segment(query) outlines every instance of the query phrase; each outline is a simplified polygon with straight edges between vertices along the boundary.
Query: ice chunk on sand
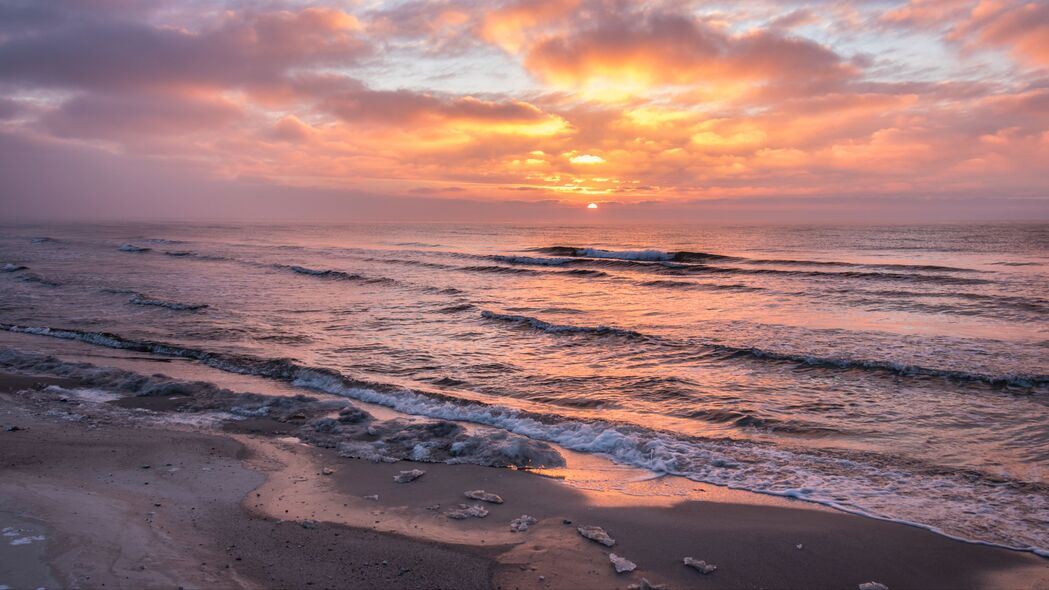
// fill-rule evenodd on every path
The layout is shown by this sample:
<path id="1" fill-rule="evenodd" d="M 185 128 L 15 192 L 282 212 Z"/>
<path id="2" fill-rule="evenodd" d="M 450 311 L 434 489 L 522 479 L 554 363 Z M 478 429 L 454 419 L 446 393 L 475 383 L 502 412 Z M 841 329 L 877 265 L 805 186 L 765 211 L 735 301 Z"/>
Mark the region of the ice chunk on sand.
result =
<path id="1" fill-rule="evenodd" d="M 481 490 L 472 490 L 464 492 L 465 497 L 472 499 L 497 504 L 502 504 L 503 500 L 499 495 Z"/>
<path id="2" fill-rule="evenodd" d="M 409 483 L 423 476 L 426 472 L 419 469 L 411 469 L 413 470 L 401 471 L 397 476 L 396 474 L 393 478 L 396 483 Z"/>
<path id="3" fill-rule="evenodd" d="M 888 590 L 887 586 L 878 582 L 871 581 L 869 582 L 859 584 L 859 590 Z"/>
<path id="4" fill-rule="evenodd" d="M 643 578 L 639 584 L 632 584 L 628 586 L 628 590 L 667 590 L 667 586 L 664 584 L 653 584 L 646 579 L 648 578 Z"/>
<path id="5" fill-rule="evenodd" d="M 685 557 L 683 560 L 684 565 L 691 567 L 703 574 L 712 574 L 717 568 L 714 564 L 708 564 L 702 560 L 697 560 L 691 557 Z"/>
<path id="6" fill-rule="evenodd" d="M 637 567 L 635 563 L 623 557 L 619 556 L 614 553 L 609 553 L 609 559 L 617 573 L 631 572 Z"/>
<path id="7" fill-rule="evenodd" d="M 537 519 L 527 515 L 523 515 L 518 518 L 511 520 L 510 527 L 511 532 L 524 532 L 528 530 L 530 526 L 537 523 Z"/>
<path id="8" fill-rule="evenodd" d="M 449 510 L 446 514 L 449 518 L 461 520 L 471 518 L 482 518 L 488 515 L 488 510 L 479 505 L 469 506 L 465 504 L 460 504 L 458 509 Z"/>
<path id="9" fill-rule="evenodd" d="M 613 546 L 616 542 L 600 526 L 579 526 L 577 529 L 580 534 L 584 537 L 591 540 L 609 547 Z"/>

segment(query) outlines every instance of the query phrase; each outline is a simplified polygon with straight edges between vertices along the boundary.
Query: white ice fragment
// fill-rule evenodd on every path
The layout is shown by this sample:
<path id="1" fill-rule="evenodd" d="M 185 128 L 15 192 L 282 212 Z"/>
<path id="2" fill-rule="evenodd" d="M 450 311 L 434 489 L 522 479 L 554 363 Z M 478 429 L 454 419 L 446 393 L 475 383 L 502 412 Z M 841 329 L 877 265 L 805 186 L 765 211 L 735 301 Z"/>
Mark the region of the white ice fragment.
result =
<path id="1" fill-rule="evenodd" d="M 800 543 L 795 546 L 797 550 L 802 550 L 803 548 L 803 544 L 800 544 Z"/>
<path id="2" fill-rule="evenodd" d="M 708 564 L 702 560 L 697 560 L 691 557 L 685 557 L 683 560 L 684 565 L 691 567 L 703 574 L 712 574 L 717 568 L 714 564 Z"/>
<path id="3" fill-rule="evenodd" d="M 460 520 L 470 518 L 482 518 L 488 515 L 488 510 L 479 505 L 469 506 L 465 504 L 460 504 L 458 509 L 449 510 L 446 514 L 449 518 Z"/>
<path id="4" fill-rule="evenodd" d="M 609 553 L 609 559 L 617 573 L 631 572 L 637 567 L 635 563 L 623 557 L 619 556 L 614 553 Z"/>
<path id="5" fill-rule="evenodd" d="M 859 590 L 888 590 L 887 586 L 878 582 L 871 581 L 869 582 L 859 584 Z"/>
<path id="6" fill-rule="evenodd" d="M 463 493 L 467 498 L 496 504 L 502 504 L 503 500 L 499 495 L 481 490 L 471 490 Z"/>
<path id="7" fill-rule="evenodd" d="M 511 532 L 524 532 L 528 530 L 530 526 L 537 523 L 537 519 L 527 515 L 523 515 L 518 518 L 511 520 L 510 527 Z"/>
<path id="8" fill-rule="evenodd" d="M 604 529 L 598 526 L 579 526 L 577 529 L 579 533 L 584 537 L 591 540 L 609 547 L 614 545 L 616 541 L 609 536 Z"/>
<path id="9" fill-rule="evenodd" d="M 322 475 L 331 475 L 335 473 L 334 469 L 330 467 L 323 467 L 321 471 Z"/>
<path id="10" fill-rule="evenodd" d="M 414 481 L 425 474 L 425 471 L 418 469 L 411 469 L 413 470 L 401 471 L 397 476 L 396 474 L 393 478 L 396 483 L 406 483 Z"/>

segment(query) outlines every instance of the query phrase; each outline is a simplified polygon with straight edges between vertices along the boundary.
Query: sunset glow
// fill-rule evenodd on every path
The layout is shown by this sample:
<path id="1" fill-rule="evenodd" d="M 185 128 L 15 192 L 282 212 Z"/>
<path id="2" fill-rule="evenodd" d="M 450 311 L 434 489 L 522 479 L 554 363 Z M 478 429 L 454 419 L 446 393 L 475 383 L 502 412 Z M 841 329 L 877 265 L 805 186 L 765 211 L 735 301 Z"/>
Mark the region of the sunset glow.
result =
<path id="1" fill-rule="evenodd" d="M 576 207 L 585 196 L 598 194 L 621 210 L 643 203 L 702 210 L 706 203 L 743 210 L 753 205 L 820 210 L 847 200 L 890 212 L 897 206 L 954 214 L 972 207 L 1023 217 L 1047 211 L 1044 163 L 1049 160 L 1049 4 L 1016 0 L 902 0 L 879 2 L 621 2 L 577 0 L 476 2 L 250 3 L 235 1 L 200 5 L 95 0 L 75 3 L 0 3 L 0 141 L 11 198 L 31 209 L 29 193 L 57 198 L 66 188 L 12 156 L 30 151 L 65 167 L 110 168 L 111 187 L 97 197 L 103 210 L 151 209 L 141 186 L 194 182 L 209 188 L 181 188 L 191 194 L 258 193 L 345 195 L 381 205 L 398 198 L 423 199 L 435 213 L 446 200 Z"/>

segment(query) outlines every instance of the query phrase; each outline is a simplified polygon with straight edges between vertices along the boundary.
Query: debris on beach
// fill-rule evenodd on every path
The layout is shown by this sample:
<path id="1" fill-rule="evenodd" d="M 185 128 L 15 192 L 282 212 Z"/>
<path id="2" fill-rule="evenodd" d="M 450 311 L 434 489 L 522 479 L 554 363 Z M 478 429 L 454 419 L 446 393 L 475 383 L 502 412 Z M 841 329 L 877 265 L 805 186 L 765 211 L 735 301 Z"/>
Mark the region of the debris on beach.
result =
<path id="1" fill-rule="evenodd" d="M 524 532 L 528 530 L 530 526 L 537 523 L 537 519 L 527 515 L 523 515 L 518 518 L 513 519 L 510 523 L 510 528 L 511 532 Z"/>
<path id="2" fill-rule="evenodd" d="M 479 505 L 474 505 L 470 506 L 465 504 L 460 504 L 458 509 L 449 510 L 446 514 L 449 518 L 460 520 L 471 518 L 484 518 L 489 514 L 488 510 Z"/>
<path id="3" fill-rule="evenodd" d="M 499 495 L 481 490 L 472 490 L 464 492 L 464 494 L 467 498 L 497 504 L 502 504 L 504 501 Z"/>
<path id="4" fill-rule="evenodd" d="M 317 529 L 317 522 L 313 520 L 304 520 L 301 524 L 302 528 L 309 530 Z"/>
<path id="5" fill-rule="evenodd" d="M 411 469 L 413 470 L 401 471 L 397 476 L 396 474 L 393 478 L 396 483 L 409 483 L 423 476 L 426 472 L 419 469 Z"/>
<path id="6" fill-rule="evenodd" d="M 433 504 L 431 505 L 425 506 L 426 510 L 432 511 L 436 511 L 440 509 L 441 505 L 439 504 Z"/>
<path id="7" fill-rule="evenodd" d="M 859 590 L 888 590 L 887 586 L 878 582 L 871 581 L 869 582 L 859 584 Z"/>
<path id="8" fill-rule="evenodd" d="M 642 578 L 640 583 L 636 584 L 632 584 L 628 586 L 628 590 L 667 590 L 667 586 L 664 584 L 653 584 L 646 579 L 648 578 Z"/>
<path id="9" fill-rule="evenodd" d="M 617 574 L 620 573 L 630 572 L 637 568 L 635 563 L 623 557 L 619 556 L 614 553 L 609 553 L 609 559 L 615 569 Z"/>
<path id="10" fill-rule="evenodd" d="M 379 499 L 379 495 L 377 494 L 373 494 L 371 495 L 367 495 L 362 497 L 367 500 L 378 501 Z"/>
<path id="11" fill-rule="evenodd" d="M 577 529 L 580 534 L 584 537 L 591 540 L 609 547 L 613 546 L 616 541 L 608 535 L 604 529 L 598 526 L 579 526 Z"/>
<path id="12" fill-rule="evenodd" d="M 329 467 L 323 467 L 321 471 L 322 475 L 332 475 L 336 472 L 333 468 Z"/>
<path id="13" fill-rule="evenodd" d="M 708 564 L 702 560 L 697 560 L 691 557 L 685 557 L 683 560 L 684 565 L 692 568 L 705 575 L 713 573 L 718 568 L 714 564 Z M 874 590 L 873 588 L 868 590 Z"/>

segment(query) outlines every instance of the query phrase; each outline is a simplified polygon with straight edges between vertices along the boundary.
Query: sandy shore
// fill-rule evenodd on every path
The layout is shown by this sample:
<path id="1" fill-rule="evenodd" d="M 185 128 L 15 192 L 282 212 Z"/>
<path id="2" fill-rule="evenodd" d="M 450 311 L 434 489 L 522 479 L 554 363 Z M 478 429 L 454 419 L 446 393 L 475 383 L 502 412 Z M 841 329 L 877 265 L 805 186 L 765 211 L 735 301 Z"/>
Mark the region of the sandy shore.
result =
<path id="1" fill-rule="evenodd" d="M 643 579 L 672 588 L 853 588 L 872 579 L 892 588 L 1049 588 L 1049 561 L 1029 554 L 955 541 L 917 528 L 852 516 L 791 501 L 760 497 L 671 478 L 644 482 L 651 493 L 636 495 L 619 491 L 588 492 L 533 473 L 464 465 L 372 462 L 341 458 L 330 450 L 311 447 L 283 437 L 265 424 L 241 424 L 217 433 L 149 421 L 165 411 L 110 407 L 106 412 L 70 412 L 62 406 L 84 402 L 41 401 L 41 397 L 18 392 L 63 381 L 0 374 L 0 497 L 0 586 L 109 588 L 624 588 Z M 579 536 L 578 525 L 601 525 L 617 542 L 611 549 Z M 453 521 L 446 514 L 460 504 L 484 504 L 488 517 Z M 504 504 L 486 504 L 466 499 L 462 493 L 477 488 L 500 494 Z M 611 551 L 638 564 L 633 573 L 616 574 L 608 559 Z M 705 576 L 681 564 L 686 555 L 717 565 L 717 571 Z M 510 532 L 510 521 L 526 513 L 539 521 L 524 532 Z M 394 483 L 393 475 L 417 467 L 427 473 L 411 483 Z"/>

